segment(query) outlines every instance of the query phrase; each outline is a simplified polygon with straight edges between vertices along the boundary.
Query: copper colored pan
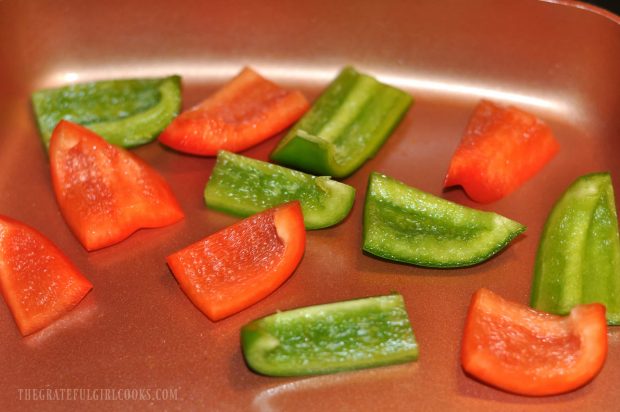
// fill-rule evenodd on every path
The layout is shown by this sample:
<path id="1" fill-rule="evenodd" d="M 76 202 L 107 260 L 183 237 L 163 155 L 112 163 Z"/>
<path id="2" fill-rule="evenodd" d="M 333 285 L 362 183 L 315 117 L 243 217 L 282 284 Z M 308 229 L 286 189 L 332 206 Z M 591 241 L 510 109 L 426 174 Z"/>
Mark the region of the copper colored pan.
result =
<path id="1" fill-rule="evenodd" d="M 198 410 L 504 410 L 613 410 L 620 404 L 620 329 L 611 328 L 609 355 L 601 374 L 590 384 L 568 395 L 536 399 L 506 394 L 466 377 L 459 365 L 460 338 L 470 295 L 483 285 L 512 300 L 527 303 L 540 230 L 553 203 L 573 179 L 588 172 L 609 170 L 620 193 L 620 17 L 581 3 L 526 0 L 374 1 L 125 1 L 30 1 L 0 0 L 0 212 L 38 228 L 64 250 L 94 284 L 94 289 L 72 314 L 43 331 L 22 339 L 5 304 L 0 304 L 0 410 L 29 409 Z M 183 222 L 163 229 L 140 231 L 116 246 L 87 254 L 69 231 L 58 210 L 51 188 L 47 159 L 35 129 L 28 96 L 34 89 L 93 79 L 180 74 L 184 80 L 184 107 L 192 106 L 247 64 L 282 84 L 300 87 L 311 99 L 348 63 L 409 91 L 417 102 L 379 154 L 345 182 L 359 189 L 353 212 L 340 226 L 308 233 L 306 255 L 293 277 L 267 299 L 226 320 L 213 324 L 184 296 L 164 262 L 166 255 L 238 219 L 205 208 L 201 194 L 215 160 L 181 155 L 153 142 L 134 151 L 166 176 L 188 216 Z M 261 377 L 249 371 L 244 364 L 239 346 L 239 327 L 252 319 L 283 309 L 391 292 L 402 292 L 422 352 L 417 363 L 334 375 L 291 379 Z M 528 225 L 528 231 L 496 258 L 475 267 L 456 270 L 432 270 L 379 260 L 361 253 L 361 218 L 366 181 L 370 171 L 381 171 L 422 189 L 463 204 L 495 211 Z M 562 146 L 560 154 L 536 177 L 502 201 L 483 206 L 472 203 L 461 190 L 441 191 L 450 158 L 473 108 L 481 97 L 517 105 L 538 115 L 551 125 Z M 275 138 L 243 153 L 264 160 L 279 138 Z"/>

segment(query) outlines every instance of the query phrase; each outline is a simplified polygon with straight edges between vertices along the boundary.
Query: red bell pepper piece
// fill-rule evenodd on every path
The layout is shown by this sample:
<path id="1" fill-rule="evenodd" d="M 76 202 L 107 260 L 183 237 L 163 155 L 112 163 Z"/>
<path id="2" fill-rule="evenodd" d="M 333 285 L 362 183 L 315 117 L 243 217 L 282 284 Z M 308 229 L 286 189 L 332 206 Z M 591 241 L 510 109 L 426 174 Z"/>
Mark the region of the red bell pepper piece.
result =
<path id="1" fill-rule="evenodd" d="M 92 285 L 53 243 L 36 230 L 20 222 L 4 216 L 0 216 L 0 290 L 11 312 L 22 335 L 26 336 L 42 329 L 61 317 L 76 306 L 92 288 Z"/>
<path id="2" fill-rule="evenodd" d="M 60 209 L 71 230 L 87 250 L 94 250 L 120 242 L 140 228 L 150 228 L 166 226 L 182 219 L 184 215 L 167 183 L 157 172 L 132 153 L 119 147 L 112 145 L 91 131 L 79 125 L 66 121 L 61 121 L 54 130 L 50 143 L 50 158 L 52 182 Z"/>
<path id="3" fill-rule="evenodd" d="M 462 366 L 467 373 L 489 384 L 513 393 L 535 396 L 560 394 L 576 389 L 592 380 L 603 366 L 607 352 L 607 329 L 604 306 L 598 303 L 576 306 L 566 317 L 540 312 L 520 304 L 508 301 L 486 289 L 480 289 L 473 295 L 465 326 L 461 356 Z"/>
<path id="4" fill-rule="evenodd" d="M 256 214 L 209 236 L 167 257 L 167 262 L 182 289 L 193 303 L 212 320 L 216 321 L 236 313 L 266 297 L 281 285 L 293 272 L 302 258 L 305 247 L 305 230 L 301 208 L 297 200 Z"/>
<path id="5" fill-rule="evenodd" d="M 237 152 L 247 149 L 284 130 L 298 119 L 309 107 L 309 101 L 298 91 L 289 91 L 262 77 L 250 68 L 245 68 L 234 78 L 214 94 L 193 108 L 180 114 L 159 136 L 159 141 L 165 145 L 182 152 L 208 156 L 215 156 L 220 149 Z"/>
<path id="6" fill-rule="evenodd" d="M 443 187 L 461 185 L 469 197 L 477 202 L 486 203 L 498 200 L 512 192 L 542 169 L 544 165 L 552 159 L 559 150 L 559 145 L 550 128 L 535 116 L 514 107 L 500 107 L 489 101 L 482 100 L 475 109 L 462 139 L 452 158 Z"/>

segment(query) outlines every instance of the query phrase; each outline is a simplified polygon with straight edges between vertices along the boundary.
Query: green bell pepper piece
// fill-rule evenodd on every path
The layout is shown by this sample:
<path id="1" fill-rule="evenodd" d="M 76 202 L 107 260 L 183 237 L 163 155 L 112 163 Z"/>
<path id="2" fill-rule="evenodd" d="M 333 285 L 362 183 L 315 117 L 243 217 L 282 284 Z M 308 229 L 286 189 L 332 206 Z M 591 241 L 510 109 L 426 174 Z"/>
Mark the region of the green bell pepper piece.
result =
<path id="1" fill-rule="evenodd" d="M 382 83 L 367 75 L 361 74 L 350 66 L 343 70 L 318 99 L 307 113 L 298 121 L 270 155 L 272 161 L 300 170 L 319 175 L 326 175 L 338 178 L 346 177 L 355 171 L 376 153 L 400 121 L 412 103 L 412 97 L 403 91 Z"/>
<path id="2" fill-rule="evenodd" d="M 299 200 L 303 212 L 306 229 L 319 229 L 337 224 L 349 214 L 355 198 L 355 189 L 350 186 L 330 179 L 324 176 L 317 177 L 281 166 L 243 156 L 226 151 L 220 151 L 214 168 L 204 190 L 204 198 L 207 205 L 212 208 L 239 216 L 244 217 L 292 200 Z"/>
<path id="3" fill-rule="evenodd" d="M 617 215 L 611 178 L 608 173 L 593 173 L 581 177 L 573 182 L 554 206 L 545 224 L 536 258 L 534 279 L 531 296 L 531 306 L 540 310 L 563 315 L 568 313 L 575 305 L 596 302 L 605 304 L 608 325 L 620 325 L 620 245 Z"/>
<path id="4" fill-rule="evenodd" d="M 241 336 L 243 353 L 249 367 L 257 373 L 272 376 L 289 376 L 330 373 L 413 361 L 418 358 L 418 348 L 401 295 L 393 295 L 374 297 L 307 307 L 278 313 L 254 321 L 242 327 Z"/>
<path id="5" fill-rule="evenodd" d="M 426 193 L 387 176 L 374 172 L 370 175 L 365 202 L 363 228 L 363 250 L 374 255 L 391 260 L 429 267 L 458 267 L 474 265 L 488 259 L 509 244 L 512 239 L 525 230 L 525 226 L 495 213 L 475 210 Z"/>
<path id="6" fill-rule="evenodd" d="M 83 125 L 101 136 L 111 143 L 123 147 L 132 147 L 150 142 L 175 118 L 181 107 L 181 94 L 180 77 L 176 75 L 164 78 L 108 80 L 71 85 L 59 88 L 42 90 L 33 93 L 32 100 L 39 130 L 43 143 L 47 148 L 53 130 L 59 121 L 63 119 Z"/>

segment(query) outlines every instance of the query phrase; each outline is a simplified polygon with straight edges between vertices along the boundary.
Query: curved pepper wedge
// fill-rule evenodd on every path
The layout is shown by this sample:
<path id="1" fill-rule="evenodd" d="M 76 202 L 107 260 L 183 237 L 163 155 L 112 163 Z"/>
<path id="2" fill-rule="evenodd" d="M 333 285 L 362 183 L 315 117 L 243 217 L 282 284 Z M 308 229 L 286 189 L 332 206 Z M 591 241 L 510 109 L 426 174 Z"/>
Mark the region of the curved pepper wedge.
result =
<path id="1" fill-rule="evenodd" d="M 486 289 L 480 289 L 472 297 L 464 330 L 461 353 L 461 360 L 464 371 L 488 384 L 513 393 L 534 396 L 556 395 L 577 389 L 592 380 L 602 368 L 606 358 L 608 345 L 604 306 L 596 303 L 574 307 L 568 316 L 563 317 L 534 310 L 524 305 L 508 301 Z"/>
<path id="2" fill-rule="evenodd" d="M 106 80 L 72 85 L 54 89 L 41 90 L 33 93 L 32 100 L 40 133 L 44 144 L 48 147 L 52 132 L 60 120 L 64 119 L 83 125 L 113 144 L 124 147 L 132 147 L 150 142 L 170 123 L 179 112 L 181 107 L 181 80 L 179 76 L 170 76 L 163 78 Z"/>
<path id="3" fill-rule="evenodd" d="M 493 256 L 506 246 L 526 228 L 519 223 L 494 213 L 472 209 L 426 193 L 387 176 L 374 172 L 369 177 L 364 209 L 363 232 L 363 250 L 383 258 L 428 267 L 459 267 L 477 264 Z"/>
<path id="4" fill-rule="evenodd" d="M 300 119 L 280 142 L 270 156 L 274 162 L 317 175 L 331 176 L 335 178 L 343 178 L 353 173 L 378 151 L 405 114 L 413 100 L 410 95 L 396 88 L 379 82 L 372 77 L 358 72 L 353 67 L 346 67 L 320 96 L 309 111 Z"/>
<path id="5" fill-rule="evenodd" d="M 209 319 L 216 321 L 232 315 L 259 301 L 269 295 L 290 277 L 300 262 L 305 249 L 305 231 L 302 214 L 299 202 L 295 201 L 262 212 L 249 217 L 233 225 L 223 229 L 168 256 L 166 260 L 176 279 L 187 296 Z"/>
<path id="6" fill-rule="evenodd" d="M 418 356 L 418 346 L 411 327 L 402 296 L 397 294 L 388 295 L 313 306 L 281 312 L 253 321 L 242 328 L 241 337 L 244 356 L 250 368 L 259 373 L 272 376 L 289 376 L 330 373 L 414 361 Z"/>
<path id="7" fill-rule="evenodd" d="M 531 299 L 531 306 L 537 309 L 558 314 L 567 314 L 575 306 L 579 304 L 598 302 L 606 305 L 608 322 L 611 326 L 620 324 L 620 242 L 618 230 L 618 221 L 611 178 L 608 173 L 594 173 L 580 177 L 573 182 L 554 206 L 546 222 L 537 253 Z"/>
<path id="8" fill-rule="evenodd" d="M 179 115 L 159 136 L 159 142 L 181 152 L 206 156 L 215 156 L 219 150 L 238 152 L 247 149 L 284 130 L 296 121 L 309 108 L 309 103 L 300 91 L 288 90 L 264 78 L 250 68 L 244 68 L 237 76 L 201 103 Z"/>
<path id="9" fill-rule="evenodd" d="M 36 332 L 46 327 L 74 308 L 88 293 L 93 286 L 58 248 L 40 232 L 20 222 L 4 216 L 0 216 L 0 290 L 11 312 L 22 335 L 25 336 Z"/>
<path id="10" fill-rule="evenodd" d="M 299 200 L 303 211 L 305 225 L 307 229 L 318 229 L 335 225 L 345 218 L 352 208 L 355 196 L 355 189 L 351 186 L 332 180 L 325 176 L 317 177 L 281 166 L 225 151 L 220 151 L 214 168 L 204 191 L 204 198 L 207 205 L 212 208 L 244 217 L 292 200 Z"/>
<path id="11" fill-rule="evenodd" d="M 166 181 L 152 168 L 132 153 L 109 143 L 85 127 L 62 120 L 54 130 L 50 143 L 50 165 L 52 182 L 57 201 L 63 216 L 74 234 L 86 249 L 90 251 L 112 245 L 123 240 L 140 228 L 151 228 L 167 226 L 180 220 L 185 216 Z"/>
<path id="12" fill-rule="evenodd" d="M 469 197 L 477 202 L 488 203 L 498 200 L 512 192 L 540 171 L 559 151 L 559 145 L 550 128 L 533 115 L 514 107 L 503 107 L 483 99 L 475 109 L 462 139 L 452 158 L 444 183 L 445 187 L 461 185 Z"/>

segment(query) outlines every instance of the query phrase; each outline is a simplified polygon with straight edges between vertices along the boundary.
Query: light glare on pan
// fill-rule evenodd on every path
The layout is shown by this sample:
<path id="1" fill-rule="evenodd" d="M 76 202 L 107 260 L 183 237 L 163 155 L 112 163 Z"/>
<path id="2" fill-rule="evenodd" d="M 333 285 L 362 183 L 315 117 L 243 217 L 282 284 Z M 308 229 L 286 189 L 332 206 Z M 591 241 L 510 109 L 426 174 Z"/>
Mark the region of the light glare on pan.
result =
<path id="1" fill-rule="evenodd" d="M 79 81 L 80 80 L 80 76 L 78 73 L 74 72 L 67 72 L 62 75 L 62 79 L 64 80 L 64 83 L 75 83 Z"/>
<path id="2" fill-rule="evenodd" d="M 556 102 L 533 96 L 488 87 L 473 85 L 468 85 L 459 83 L 409 77 L 397 76 L 380 76 L 381 80 L 387 83 L 397 85 L 402 88 L 412 90 L 420 90 L 445 94 L 455 94 L 486 99 L 499 102 L 508 102 L 512 104 L 523 106 L 531 106 L 556 112 L 563 112 L 563 107 Z"/>
<path id="3" fill-rule="evenodd" d="M 222 83 L 238 72 L 247 62 L 237 63 L 171 63 L 140 67 L 130 66 L 98 67 L 94 70 L 85 69 L 80 72 L 70 71 L 61 71 L 43 80 L 43 87 L 55 87 L 63 84 L 105 79 L 135 77 L 149 77 L 181 74 L 187 83 L 202 83 L 205 79 Z M 530 95 L 483 85 L 465 84 L 460 80 L 418 77 L 413 73 L 407 74 L 403 73 L 391 74 L 389 72 L 378 76 L 380 80 L 412 92 L 414 94 L 422 92 L 453 95 L 457 95 L 463 98 L 481 98 L 523 106 L 533 107 L 560 114 L 566 114 L 567 108 L 560 102 Z M 258 71 L 268 77 L 286 83 L 298 83 L 300 78 L 305 83 L 314 86 L 328 83 L 339 71 L 340 67 L 327 66 L 323 67 L 280 64 L 276 65 L 256 62 L 250 64 Z M 361 70 L 372 74 L 374 70 L 360 67 Z M 384 72 L 382 69 L 374 72 Z"/>

